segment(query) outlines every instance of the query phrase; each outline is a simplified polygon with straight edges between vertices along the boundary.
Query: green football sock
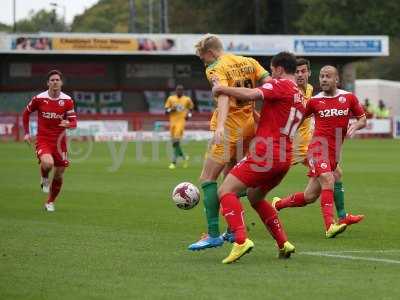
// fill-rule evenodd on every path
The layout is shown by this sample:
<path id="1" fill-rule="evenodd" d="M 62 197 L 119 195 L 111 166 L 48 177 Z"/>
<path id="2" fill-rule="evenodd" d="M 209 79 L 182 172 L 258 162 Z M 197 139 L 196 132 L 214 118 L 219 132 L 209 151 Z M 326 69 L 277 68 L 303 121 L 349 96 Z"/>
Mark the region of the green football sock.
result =
<path id="1" fill-rule="evenodd" d="M 335 182 L 334 187 L 334 200 L 337 213 L 337 214 L 339 218 L 343 218 L 346 216 L 346 212 L 344 206 L 344 191 L 342 182 Z"/>
<path id="2" fill-rule="evenodd" d="M 179 142 L 173 142 L 172 147 L 173 145 L 173 163 L 176 163 L 177 159 L 179 156 Z"/>
<path id="3" fill-rule="evenodd" d="M 178 144 L 178 152 L 180 157 L 184 158 L 184 154 L 181 147 L 179 141 Z"/>
<path id="4" fill-rule="evenodd" d="M 178 141 L 174 142 L 173 141 L 174 154 L 175 158 L 182 157 L 184 157 L 184 155 L 180 145 L 180 142 Z"/>
<path id="5" fill-rule="evenodd" d="M 204 201 L 206 217 L 207 218 L 208 234 L 212 237 L 217 237 L 220 235 L 219 228 L 219 206 L 220 208 L 219 201 L 217 191 L 217 184 L 214 180 L 209 182 L 205 182 L 200 185 L 202 189 L 204 194 Z"/>
<path id="6" fill-rule="evenodd" d="M 247 189 L 245 189 L 243 190 L 238 193 L 237 192 L 237 196 L 240 198 L 248 196 L 247 195 Z"/>

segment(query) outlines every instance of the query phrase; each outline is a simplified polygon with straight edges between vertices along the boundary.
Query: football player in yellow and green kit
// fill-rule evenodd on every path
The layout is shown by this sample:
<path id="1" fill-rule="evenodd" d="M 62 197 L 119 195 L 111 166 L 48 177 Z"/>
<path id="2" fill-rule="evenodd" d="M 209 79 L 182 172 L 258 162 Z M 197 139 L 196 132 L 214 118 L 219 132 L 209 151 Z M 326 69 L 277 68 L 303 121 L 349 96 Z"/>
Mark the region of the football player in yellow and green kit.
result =
<path id="1" fill-rule="evenodd" d="M 312 126 L 313 127 L 311 118 L 306 118 L 298 129 L 293 142 L 293 150 L 292 165 L 300 163 L 308 167 L 307 158 L 307 154 L 308 146 L 311 141 L 313 132 Z M 364 217 L 364 215 L 353 215 L 346 212 L 344 204 L 344 192 L 343 185 L 341 180 L 343 171 L 339 165 L 338 165 L 334 173 L 335 178 L 334 189 L 334 200 L 338 218 L 340 224 L 344 224 L 351 225 L 360 222 Z M 312 97 L 313 91 L 313 87 L 308 82 L 311 72 L 309 60 L 302 58 L 297 58 L 297 66 L 295 76 L 297 84 L 304 97 L 305 103 Z M 275 203 L 277 202 L 279 198 L 275 198 Z"/>
<path id="2" fill-rule="evenodd" d="M 183 85 L 176 85 L 176 94 L 168 97 L 165 104 L 165 112 L 169 115 L 170 131 L 173 149 L 173 158 L 171 164 L 169 165 L 169 169 L 175 169 L 176 167 L 177 160 L 180 156 L 184 161 L 183 167 L 186 168 L 188 165 L 188 161 L 189 157 L 184 154 L 181 147 L 180 142 L 183 136 L 186 120 L 192 116 L 193 104 L 191 98 L 183 94 L 184 90 Z"/>
<path id="3" fill-rule="evenodd" d="M 295 135 L 293 142 L 293 148 L 292 165 L 300 163 L 308 166 L 306 159 L 307 159 L 307 154 L 308 146 L 311 141 L 312 135 L 313 133 L 311 116 L 310 118 L 305 119 L 299 127 Z M 300 57 L 297 61 L 297 66 L 295 76 L 296 82 L 303 96 L 304 104 L 303 102 L 304 107 L 313 94 L 313 86 L 308 83 L 310 75 L 311 77 L 310 62 L 306 59 Z"/>
<path id="4" fill-rule="evenodd" d="M 190 245 L 188 249 L 193 251 L 222 246 L 225 238 L 219 234 L 219 202 L 217 192 L 217 179 L 222 172 L 227 173 L 247 152 L 250 142 L 255 133 L 255 120 L 258 116 L 254 109 L 254 101 L 246 101 L 230 98 L 224 95 L 216 97 L 217 107 L 210 122 L 210 129 L 214 134 L 212 142 L 207 152 L 206 157 L 200 177 L 201 185 L 203 192 L 208 231 L 200 240 Z M 222 42 L 217 36 L 207 34 L 195 45 L 196 53 L 206 66 L 206 76 L 212 86 L 214 81 L 224 86 L 251 88 L 265 82 L 270 78 L 268 73 L 255 59 L 231 54 L 224 53 Z M 226 234 L 226 240 L 230 239 Z"/>

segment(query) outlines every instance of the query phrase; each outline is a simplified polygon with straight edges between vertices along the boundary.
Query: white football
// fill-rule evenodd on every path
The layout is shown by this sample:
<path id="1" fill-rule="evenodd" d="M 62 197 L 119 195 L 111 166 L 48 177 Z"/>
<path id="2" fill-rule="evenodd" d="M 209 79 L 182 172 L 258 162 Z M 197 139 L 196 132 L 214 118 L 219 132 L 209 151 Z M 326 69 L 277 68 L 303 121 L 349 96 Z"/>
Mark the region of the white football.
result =
<path id="1" fill-rule="evenodd" d="M 200 198 L 200 193 L 197 187 L 191 183 L 189 182 L 182 182 L 175 187 L 172 193 L 172 198 L 174 202 L 178 208 L 186 210 L 191 209 L 196 206 L 199 202 Z"/>

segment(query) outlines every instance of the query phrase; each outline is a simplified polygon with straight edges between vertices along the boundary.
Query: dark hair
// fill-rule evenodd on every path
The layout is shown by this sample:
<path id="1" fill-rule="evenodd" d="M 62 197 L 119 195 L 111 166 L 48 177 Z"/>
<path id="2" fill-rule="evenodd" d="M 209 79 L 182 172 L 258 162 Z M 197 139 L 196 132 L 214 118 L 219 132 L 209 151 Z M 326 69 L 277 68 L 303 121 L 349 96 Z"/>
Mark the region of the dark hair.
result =
<path id="1" fill-rule="evenodd" d="M 300 66 L 306 65 L 309 71 L 311 69 L 310 62 L 308 59 L 302 58 L 298 58 L 296 61 L 297 67 Z"/>
<path id="2" fill-rule="evenodd" d="M 281 52 L 272 57 L 271 64 L 274 67 L 278 67 L 278 66 L 282 67 L 285 71 L 286 73 L 290 74 L 294 74 L 296 71 L 297 64 L 295 55 L 289 52 Z"/>
<path id="3" fill-rule="evenodd" d="M 47 74 L 47 81 L 49 80 L 51 76 L 55 75 L 59 75 L 61 80 L 63 79 L 63 75 L 62 75 L 61 71 L 55 69 L 50 71 Z"/>

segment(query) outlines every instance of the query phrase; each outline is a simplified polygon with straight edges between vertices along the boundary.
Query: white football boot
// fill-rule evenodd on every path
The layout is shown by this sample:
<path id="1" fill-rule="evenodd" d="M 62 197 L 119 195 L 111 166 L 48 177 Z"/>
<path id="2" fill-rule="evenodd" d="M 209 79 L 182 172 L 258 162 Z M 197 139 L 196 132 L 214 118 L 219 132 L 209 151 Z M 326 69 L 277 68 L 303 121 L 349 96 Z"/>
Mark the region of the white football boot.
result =
<path id="1" fill-rule="evenodd" d="M 51 203 L 45 203 L 44 207 L 45 211 L 50 212 L 55 212 L 55 206 L 53 202 L 49 202 Z"/>
<path id="2" fill-rule="evenodd" d="M 49 193 L 50 189 L 50 182 L 49 178 L 46 178 L 42 177 L 41 180 L 41 188 L 43 193 Z"/>

